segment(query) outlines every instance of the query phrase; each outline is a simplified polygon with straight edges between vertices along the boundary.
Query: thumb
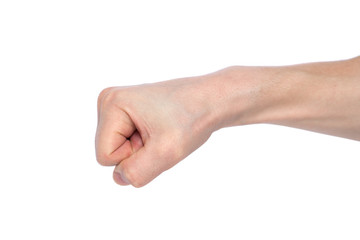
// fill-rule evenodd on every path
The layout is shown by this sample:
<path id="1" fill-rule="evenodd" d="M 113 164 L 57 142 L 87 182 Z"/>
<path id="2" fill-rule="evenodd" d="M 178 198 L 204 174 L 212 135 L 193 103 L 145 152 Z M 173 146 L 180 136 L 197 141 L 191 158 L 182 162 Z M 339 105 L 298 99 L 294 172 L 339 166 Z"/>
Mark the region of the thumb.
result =
<path id="1" fill-rule="evenodd" d="M 171 151 L 166 151 L 167 147 L 159 149 L 158 144 L 156 144 L 157 146 L 152 146 L 151 140 L 144 145 L 144 146 L 127 158 L 122 161 L 115 167 L 113 177 L 115 182 L 121 185 L 126 185 L 130 184 L 136 187 L 141 187 L 145 185 L 151 181 L 163 172 L 171 167 L 176 164 L 175 157 L 171 155 Z"/>

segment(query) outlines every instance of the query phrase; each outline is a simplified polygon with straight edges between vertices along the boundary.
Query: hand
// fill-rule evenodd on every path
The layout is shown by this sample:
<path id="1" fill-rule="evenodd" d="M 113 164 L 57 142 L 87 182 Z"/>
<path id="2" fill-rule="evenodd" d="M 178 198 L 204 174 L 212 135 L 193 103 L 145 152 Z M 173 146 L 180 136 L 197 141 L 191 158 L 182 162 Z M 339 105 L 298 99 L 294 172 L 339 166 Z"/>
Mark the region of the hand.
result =
<path id="1" fill-rule="evenodd" d="M 200 95 L 197 85 L 203 81 L 199 78 L 187 78 L 153 84 L 128 87 L 118 87 L 108 88 L 102 91 L 98 99 L 98 124 L 96 136 L 96 155 L 99 163 L 106 166 L 116 165 L 113 176 L 116 183 L 123 185 L 131 184 L 136 187 L 144 186 L 157 176 L 183 159 L 200 146 L 210 137 L 215 125 L 211 120 L 212 111 Z"/>

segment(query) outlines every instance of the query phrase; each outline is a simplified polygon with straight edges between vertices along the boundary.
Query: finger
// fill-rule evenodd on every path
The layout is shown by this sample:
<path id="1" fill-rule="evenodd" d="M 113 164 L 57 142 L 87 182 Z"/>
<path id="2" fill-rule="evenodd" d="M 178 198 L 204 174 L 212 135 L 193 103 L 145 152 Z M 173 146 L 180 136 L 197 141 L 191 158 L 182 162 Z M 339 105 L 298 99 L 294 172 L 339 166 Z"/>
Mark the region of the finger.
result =
<path id="1" fill-rule="evenodd" d="M 141 137 L 138 131 L 135 131 L 130 138 L 127 138 L 124 143 L 111 153 L 111 159 L 113 159 L 115 160 L 115 164 L 117 164 L 122 160 L 128 157 L 135 152 L 137 152 L 142 146 L 143 148 L 143 142 Z"/>
<path id="2" fill-rule="evenodd" d="M 131 143 L 131 136 L 135 133 L 136 129 L 133 123 L 128 115 L 123 111 L 118 109 L 106 108 L 100 108 L 99 119 L 96 136 L 96 154 L 98 162 L 103 165 L 107 166 L 119 164 L 122 160 L 130 156 L 133 151 L 133 147 Z M 137 148 L 139 144 L 138 134 L 136 134 L 133 138 L 136 142 Z"/>
<path id="3" fill-rule="evenodd" d="M 130 141 L 132 150 L 133 153 L 138 151 L 142 146 L 143 148 L 143 141 L 141 136 L 138 131 L 135 131 L 133 135 L 130 137 Z"/>
<path id="4" fill-rule="evenodd" d="M 100 93 L 98 97 L 97 104 L 98 122 L 99 121 L 100 115 L 100 111 L 103 99 L 115 88 L 111 87 L 108 87 L 110 88 L 103 89 Z"/>

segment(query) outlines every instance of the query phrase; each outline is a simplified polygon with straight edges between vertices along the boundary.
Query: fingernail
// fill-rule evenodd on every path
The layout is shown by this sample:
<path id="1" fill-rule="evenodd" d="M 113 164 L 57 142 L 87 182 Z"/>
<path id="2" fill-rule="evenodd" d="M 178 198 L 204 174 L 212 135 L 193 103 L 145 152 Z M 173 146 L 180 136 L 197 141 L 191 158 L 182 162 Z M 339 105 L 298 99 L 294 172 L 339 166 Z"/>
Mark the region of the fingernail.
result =
<path id="1" fill-rule="evenodd" d="M 128 184 L 130 184 L 126 177 L 124 175 L 121 171 L 116 171 L 114 172 L 115 178 L 116 178 L 120 179 L 123 183 Z"/>

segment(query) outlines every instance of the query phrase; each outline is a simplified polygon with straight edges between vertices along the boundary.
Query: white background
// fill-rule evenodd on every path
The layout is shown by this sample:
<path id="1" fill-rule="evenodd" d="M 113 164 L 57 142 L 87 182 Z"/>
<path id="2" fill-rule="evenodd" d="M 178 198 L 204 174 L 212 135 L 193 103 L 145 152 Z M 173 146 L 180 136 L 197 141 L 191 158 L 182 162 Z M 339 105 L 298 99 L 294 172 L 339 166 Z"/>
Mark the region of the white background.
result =
<path id="1" fill-rule="evenodd" d="M 305 62 L 338 60 L 359 55 L 360 31 L 360 16 L 357 1 L 268 1 L 264 0 L 240 1 L 93 1 L 89 0 L 31 1 L 1 0 L 0 8 L 0 239 L 259 239 L 360 239 L 360 147 L 359 142 L 277 126 L 258 125 L 224 129 L 215 133 L 206 144 L 172 169 L 166 172 L 144 188 L 120 187 L 112 181 L 112 168 L 99 166 L 95 159 L 94 138 L 96 126 L 96 102 L 98 94 L 105 86 L 130 85 L 208 73 L 232 65 L 285 65 Z"/>

